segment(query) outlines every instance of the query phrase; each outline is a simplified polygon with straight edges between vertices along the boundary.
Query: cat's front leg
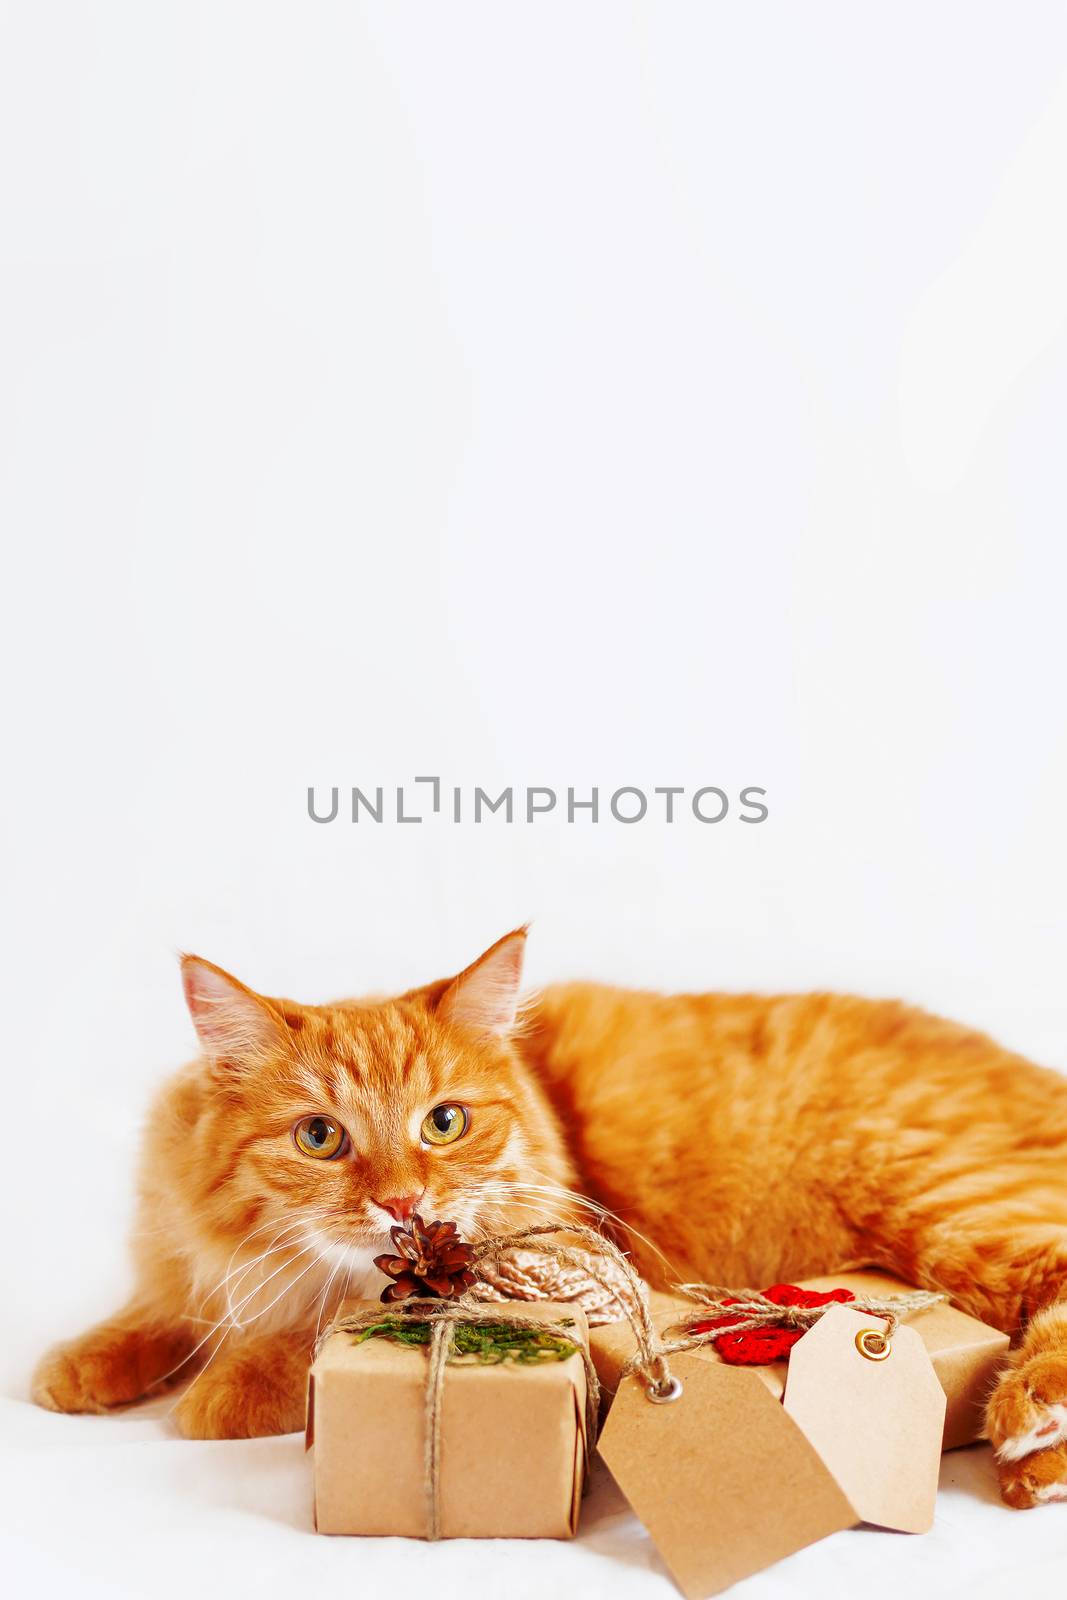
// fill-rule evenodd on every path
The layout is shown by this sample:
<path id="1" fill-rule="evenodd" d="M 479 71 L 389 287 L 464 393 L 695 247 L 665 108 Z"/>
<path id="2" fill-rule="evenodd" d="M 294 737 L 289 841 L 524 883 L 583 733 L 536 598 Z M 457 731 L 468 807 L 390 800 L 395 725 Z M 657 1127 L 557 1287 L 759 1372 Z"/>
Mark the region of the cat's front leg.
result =
<path id="1" fill-rule="evenodd" d="M 167 1326 L 142 1308 L 133 1306 L 75 1339 L 53 1347 L 40 1361 L 32 1379 L 31 1392 L 36 1404 L 58 1412 L 103 1412 L 130 1404 L 169 1387 L 179 1376 L 195 1347 L 193 1330 Z"/>
<path id="2" fill-rule="evenodd" d="M 1012 1335 L 1015 1346 L 1008 1365 L 997 1378 L 986 1407 L 986 1433 L 994 1449 L 1002 1497 L 1017 1510 L 1067 1499 L 1067 1228 L 1060 1221 L 1065 1207 L 1058 1174 L 1056 1187 L 1042 1196 L 1036 1183 L 1032 1188 L 1034 1210 L 1041 1203 L 1054 1222 L 1001 1230 L 992 1204 L 977 1219 L 965 1210 L 953 1215 L 940 1208 L 933 1226 L 906 1217 L 887 1228 L 877 1254 L 901 1276 L 924 1287 L 946 1290 L 958 1306 Z"/>
<path id="3" fill-rule="evenodd" d="M 1015 1348 L 993 1386 L 986 1405 L 986 1434 L 993 1446 L 1002 1495 L 1007 1504 L 1020 1510 L 1067 1498 L 1067 1219 L 1067 1148 L 1057 1149 L 1051 1179 L 1028 1154 L 1019 1172 L 1006 1160 L 996 1174 L 996 1188 L 967 1195 L 967 1203 L 954 1210 L 942 1198 L 921 1200 L 919 1207 L 882 1211 L 879 1233 L 871 1229 L 872 1255 L 902 1278 L 926 1288 L 945 1291 L 958 1307 L 1011 1335 Z M 1050 1220 L 1019 1224 L 998 1196 L 1025 1187 L 1029 1212 Z"/>
<path id="4" fill-rule="evenodd" d="M 1037 1314 L 1030 1322 L 1020 1348 L 1013 1355 L 1011 1367 L 1001 1375 L 987 1407 L 987 1432 L 996 1453 L 1001 1492 L 1007 1504 L 1019 1509 L 1056 1501 L 1067 1501 L 1067 1303 L 1060 1302 Z"/>
<path id="5" fill-rule="evenodd" d="M 310 1332 L 235 1336 L 228 1339 L 187 1389 L 175 1408 L 175 1418 L 180 1432 L 188 1438 L 209 1439 L 254 1437 L 299 1431 L 304 1428 L 307 1385 L 312 1343 Z"/>

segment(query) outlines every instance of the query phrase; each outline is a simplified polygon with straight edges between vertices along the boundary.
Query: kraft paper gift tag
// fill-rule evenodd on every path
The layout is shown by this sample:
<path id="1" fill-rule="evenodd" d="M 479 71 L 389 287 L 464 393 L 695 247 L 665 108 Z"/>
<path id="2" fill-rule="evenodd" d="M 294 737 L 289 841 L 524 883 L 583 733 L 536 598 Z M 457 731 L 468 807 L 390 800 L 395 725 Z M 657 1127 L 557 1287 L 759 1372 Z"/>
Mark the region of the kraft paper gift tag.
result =
<path id="1" fill-rule="evenodd" d="M 864 1330 L 882 1335 L 885 1321 L 835 1305 L 820 1318 L 791 1351 L 783 1406 L 796 1421 L 854 1507 L 858 1520 L 903 1532 L 925 1532 L 933 1525 L 946 1399 L 920 1335 L 905 1324 L 899 1325 L 890 1340 L 862 1341 Z M 859 1346 L 864 1342 L 873 1354 L 865 1355 Z"/>
<path id="2" fill-rule="evenodd" d="M 754 1369 L 726 1365 L 696 1351 L 670 1358 L 670 1368 L 683 1385 L 679 1399 L 667 1404 L 651 1403 L 643 1380 L 633 1375 L 622 1380 L 601 1436 L 599 1451 L 688 1600 L 701 1600 L 830 1534 L 867 1519 L 903 1531 L 919 1531 L 931 1525 L 946 1400 L 921 1340 L 907 1327 L 898 1328 L 885 1359 L 871 1360 L 856 1347 L 856 1334 L 884 1330 L 881 1320 L 834 1306 L 792 1349 L 787 1389 L 793 1405 L 783 1404 Z"/>
<path id="3" fill-rule="evenodd" d="M 800 1429 L 754 1370 L 723 1365 L 689 1354 L 670 1358 L 671 1371 L 684 1385 L 678 1401 L 660 1406 L 649 1401 L 643 1380 L 629 1375 L 620 1385 L 600 1439 L 599 1450 L 621 1490 L 645 1526 L 684 1595 L 694 1600 L 713 1594 L 857 1520 L 852 1507 Z"/>
<path id="4" fill-rule="evenodd" d="M 983 1436 L 985 1399 L 1009 1349 L 1009 1337 L 948 1304 L 938 1304 L 909 1318 L 907 1325 L 920 1335 L 948 1400 L 942 1450 L 964 1446 Z M 619 1381 L 621 1369 L 636 1347 L 632 1329 L 626 1321 L 591 1329 L 590 1345 L 605 1400 L 605 1415 Z M 876 1269 L 839 1271 L 825 1277 L 800 1280 L 799 1287 L 824 1291 L 842 1287 L 879 1298 L 911 1292 L 915 1286 Z M 660 1334 L 693 1320 L 698 1313 L 690 1299 L 651 1290 L 649 1298 L 653 1324 Z M 783 1360 L 753 1369 L 780 1398 L 784 1392 L 788 1364 Z M 710 1347 L 702 1347 L 702 1358 L 719 1361 L 721 1357 Z"/>

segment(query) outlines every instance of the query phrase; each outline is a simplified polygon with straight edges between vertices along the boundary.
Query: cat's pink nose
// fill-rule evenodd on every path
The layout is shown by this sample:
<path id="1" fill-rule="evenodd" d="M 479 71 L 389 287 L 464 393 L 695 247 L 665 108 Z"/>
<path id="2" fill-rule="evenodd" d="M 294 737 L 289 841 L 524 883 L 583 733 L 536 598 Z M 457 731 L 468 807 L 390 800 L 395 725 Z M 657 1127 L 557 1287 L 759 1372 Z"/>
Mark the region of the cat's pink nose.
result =
<path id="1" fill-rule="evenodd" d="M 418 1193 L 404 1196 L 389 1198 L 375 1201 L 380 1207 L 388 1212 L 397 1222 L 404 1223 L 409 1221 L 421 1198 Z"/>

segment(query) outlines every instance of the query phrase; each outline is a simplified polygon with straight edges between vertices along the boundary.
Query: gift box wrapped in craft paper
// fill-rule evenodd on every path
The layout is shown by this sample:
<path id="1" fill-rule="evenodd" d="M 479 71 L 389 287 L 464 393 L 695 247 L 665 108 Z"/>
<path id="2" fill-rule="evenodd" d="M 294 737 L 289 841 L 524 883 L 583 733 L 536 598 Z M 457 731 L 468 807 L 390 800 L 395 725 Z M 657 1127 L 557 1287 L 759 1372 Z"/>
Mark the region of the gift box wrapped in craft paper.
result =
<path id="1" fill-rule="evenodd" d="M 992 1387 L 992 1378 L 1010 1346 L 1008 1336 L 943 1302 L 909 1316 L 908 1323 L 922 1338 L 947 1400 L 942 1448 L 947 1450 L 971 1443 L 983 1436 L 983 1404 Z M 591 1330 L 590 1349 L 600 1382 L 603 1402 L 607 1404 L 617 1388 L 620 1372 L 634 1349 L 634 1335 L 629 1321 L 621 1321 Z M 888 1297 L 908 1294 L 912 1287 L 892 1276 L 872 1269 L 801 1280 L 798 1287 L 825 1293 L 842 1287 L 856 1296 Z M 699 1319 L 699 1308 L 691 1298 L 652 1291 L 649 1295 L 653 1321 L 658 1332 Z M 779 1400 L 786 1390 L 787 1362 L 779 1360 L 752 1368 Z M 698 1360 L 719 1362 L 722 1358 L 710 1344 L 693 1353 Z"/>
<path id="2" fill-rule="evenodd" d="M 542 1302 L 476 1308 L 424 1301 L 388 1305 L 367 1301 L 346 1301 L 318 1351 L 310 1372 L 307 1441 L 314 1454 L 315 1523 L 320 1533 L 425 1537 L 570 1537 L 575 1532 L 586 1467 L 595 1374 L 588 1367 L 588 1328 L 580 1307 Z M 445 1318 L 449 1323 L 447 1357 L 434 1372 L 434 1329 Z"/>

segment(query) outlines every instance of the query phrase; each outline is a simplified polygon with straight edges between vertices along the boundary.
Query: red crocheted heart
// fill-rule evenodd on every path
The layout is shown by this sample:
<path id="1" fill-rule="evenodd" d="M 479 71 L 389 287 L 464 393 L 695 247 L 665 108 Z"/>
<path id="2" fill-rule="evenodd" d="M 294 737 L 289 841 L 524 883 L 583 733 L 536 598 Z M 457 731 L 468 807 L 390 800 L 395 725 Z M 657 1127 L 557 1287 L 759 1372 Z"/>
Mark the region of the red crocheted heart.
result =
<path id="1" fill-rule="evenodd" d="M 764 1326 L 759 1328 L 727 1333 L 712 1341 L 722 1360 L 734 1365 L 763 1365 L 786 1358 L 791 1349 L 803 1335 L 804 1329 L 784 1327 Z M 776 1284 L 763 1291 L 766 1297 L 781 1306 L 815 1307 L 855 1300 L 853 1292 L 845 1288 L 838 1288 L 824 1293 L 806 1290 L 794 1285 Z M 697 1333 L 708 1332 L 717 1327 L 728 1326 L 733 1319 L 728 1315 L 702 1320 L 690 1324 L 690 1331 Z M 737 1300 L 729 1299 L 724 1304 L 736 1304 Z"/>

